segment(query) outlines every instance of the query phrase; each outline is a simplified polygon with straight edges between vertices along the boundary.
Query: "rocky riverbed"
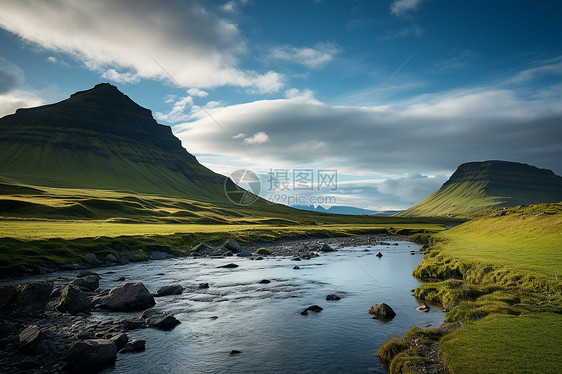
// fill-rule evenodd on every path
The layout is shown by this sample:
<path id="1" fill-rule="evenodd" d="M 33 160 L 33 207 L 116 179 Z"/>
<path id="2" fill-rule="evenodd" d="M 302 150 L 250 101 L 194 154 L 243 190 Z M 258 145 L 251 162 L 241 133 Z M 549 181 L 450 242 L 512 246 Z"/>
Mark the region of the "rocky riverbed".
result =
<path id="1" fill-rule="evenodd" d="M 158 305 L 174 295 L 193 294 L 192 301 L 209 288 L 209 282 L 193 283 L 188 285 L 168 284 L 149 290 L 140 280 L 121 276 L 118 268 L 81 270 L 66 278 L 58 278 L 54 273 L 42 281 L 27 283 L 4 282 L 5 286 L 0 286 L 0 366 L 4 371 L 12 373 L 52 373 L 96 370 L 113 365 L 121 355 L 135 354 L 145 349 L 146 339 L 134 338 L 138 329 L 175 330 L 182 320 L 174 316 L 174 310 L 167 311 Z M 396 237 L 378 236 L 363 236 L 348 238 L 285 240 L 273 243 L 257 243 L 251 246 L 243 247 L 231 239 L 220 247 L 200 246 L 191 253 L 197 259 L 191 260 L 195 267 L 200 257 L 209 260 L 223 258 L 215 267 L 235 270 L 244 261 L 258 261 L 265 258 L 286 257 L 292 267 L 298 269 L 324 253 L 330 253 L 342 248 L 361 246 L 365 247 L 362 251 L 372 251 L 376 253 L 375 248 L 390 248 L 396 244 Z M 116 286 L 109 288 L 98 287 L 108 278 Z M 323 309 L 316 305 L 309 307 L 303 306 L 305 310 L 317 313 Z M 327 295 L 326 300 L 339 300 L 343 293 Z M 267 278 L 255 282 L 261 286 L 269 285 L 272 281 Z M 224 265 L 225 259 L 232 262 Z"/>

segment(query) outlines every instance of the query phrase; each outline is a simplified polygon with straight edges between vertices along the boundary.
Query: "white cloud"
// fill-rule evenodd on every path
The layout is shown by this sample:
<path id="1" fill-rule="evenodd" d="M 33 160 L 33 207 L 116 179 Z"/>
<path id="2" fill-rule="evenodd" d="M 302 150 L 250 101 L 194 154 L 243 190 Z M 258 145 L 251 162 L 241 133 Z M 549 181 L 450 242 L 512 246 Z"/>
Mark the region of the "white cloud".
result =
<path id="1" fill-rule="evenodd" d="M 269 140 L 269 136 L 266 133 L 262 132 L 258 132 L 253 135 L 253 136 L 246 138 L 243 140 L 244 144 L 261 144 L 266 142 Z"/>
<path id="2" fill-rule="evenodd" d="M 339 48 L 331 43 L 319 43 L 312 47 L 301 47 L 285 46 L 273 48 L 269 51 L 268 59 L 276 60 L 296 64 L 300 64 L 313 69 L 320 68 L 326 65 L 333 60 L 334 56 L 339 52 Z"/>
<path id="3" fill-rule="evenodd" d="M 187 92 L 188 94 L 193 97 L 207 97 L 208 95 L 208 93 L 202 90 L 195 88 L 191 88 L 187 90 Z"/>
<path id="4" fill-rule="evenodd" d="M 31 91 L 19 90 L 15 90 L 4 94 L 0 94 L 0 118 L 6 115 L 15 113 L 16 109 L 22 108 L 35 107 L 44 104 L 43 100 L 39 96 L 39 95 Z"/>
<path id="5" fill-rule="evenodd" d="M 399 16 L 412 11 L 416 10 L 419 5 L 423 0 L 396 0 L 391 3 L 390 8 L 391 13 L 397 16 Z"/>
<path id="6" fill-rule="evenodd" d="M 276 92 L 283 86 L 283 77 L 273 71 L 263 73 L 238 68 L 238 57 L 246 53 L 246 44 L 236 24 L 214 13 L 198 2 L 142 0 L 135 1 L 134 6 L 128 1 L 99 0 L 94 2 L 70 0 L 59 0 L 46 2 L 38 0 L 21 0 L 2 4 L 0 8 L 0 27 L 13 33 L 47 50 L 70 55 L 82 62 L 89 68 L 102 74 L 110 69 L 130 71 L 141 78 L 169 80 L 168 72 L 181 86 L 205 88 L 228 85 L 242 87 L 258 92 Z"/>
<path id="7" fill-rule="evenodd" d="M 102 77 L 118 83 L 136 83 L 140 81 L 140 77 L 135 73 L 130 72 L 120 73 L 118 72 L 114 69 L 109 69 L 103 73 Z"/>
<path id="8" fill-rule="evenodd" d="M 291 99 L 293 101 L 297 101 L 313 103 L 319 103 L 319 102 L 315 97 L 314 92 L 308 89 L 301 90 L 294 88 L 292 88 L 285 91 L 285 95 L 287 99 Z"/>
<path id="9" fill-rule="evenodd" d="M 159 112 L 155 113 L 155 118 L 160 121 L 173 124 L 173 123 L 177 123 L 182 121 L 186 121 L 191 119 L 190 111 L 193 106 L 193 100 L 191 96 L 187 96 L 177 100 L 173 97 L 169 97 L 166 101 L 167 103 L 172 104 L 172 108 L 169 113 L 165 114 Z"/>
<path id="10" fill-rule="evenodd" d="M 550 76 L 558 76 L 562 75 L 562 57 L 559 57 L 548 61 L 544 64 L 536 67 L 530 68 L 519 73 L 507 82 L 509 83 L 523 83 L 535 79 L 539 77 Z"/>

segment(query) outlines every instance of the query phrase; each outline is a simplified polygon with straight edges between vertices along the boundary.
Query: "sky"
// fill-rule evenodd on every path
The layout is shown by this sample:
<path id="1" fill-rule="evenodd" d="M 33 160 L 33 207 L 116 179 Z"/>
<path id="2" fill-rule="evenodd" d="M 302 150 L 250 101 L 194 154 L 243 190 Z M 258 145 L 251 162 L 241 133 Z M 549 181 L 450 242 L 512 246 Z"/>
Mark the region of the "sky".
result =
<path id="1" fill-rule="evenodd" d="M 0 0 L 0 117 L 14 112 L 18 108 L 57 102 L 104 81 L 115 85 L 137 103 L 152 110 L 158 122 L 170 126 L 187 150 L 208 168 L 227 176 L 239 169 L 249 169 L 261 179 L 260 195 L 272 201 L 288 204 L 347 205 L 376 210 L 405 209 L 438 189 L 461 163 L 494 159 L 521 162 L 562 173 L 562 1 L 480 0 L 261 0 L 188 1 L 184 0 Z"/>

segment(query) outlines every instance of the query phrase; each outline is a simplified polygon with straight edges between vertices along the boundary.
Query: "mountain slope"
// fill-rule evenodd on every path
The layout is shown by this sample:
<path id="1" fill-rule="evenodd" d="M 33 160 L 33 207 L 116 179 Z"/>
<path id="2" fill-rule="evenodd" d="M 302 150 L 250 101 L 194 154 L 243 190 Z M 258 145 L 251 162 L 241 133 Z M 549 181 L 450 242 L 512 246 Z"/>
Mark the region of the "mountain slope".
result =
<path id="1" fill-rule="evenodd" d="M 153 118 L 150 110 L 141 107 L 111 84 L 99 84 L 92 89 L 75 93 L 68 99 L 54 104 L 33 108 L 17 110 L 15 114 L 0 118 L 0 176 L 28 184 L 55 187 L 98 188 L 184 196 L 209 201 L 226 201 L 223 186 L 226 178 L 211 171 L 203 166 L 181 146 L 181 142 L 173 135 L 170 127 L 158 124 Z"/>
<path id="2" fill-rule="evenodd" d="M 555 175 L 552 171 L 545 169 L 540 169 L 530 165 L 512 162 L 492 160 L 481 162 L 471 162 L 460 165 L 447 182 L 437 191 L 408 209 L 398 214 L 398 216 L 465 216 L 484 209 L 542 203 L 562 202 L 562 177 Z"/>

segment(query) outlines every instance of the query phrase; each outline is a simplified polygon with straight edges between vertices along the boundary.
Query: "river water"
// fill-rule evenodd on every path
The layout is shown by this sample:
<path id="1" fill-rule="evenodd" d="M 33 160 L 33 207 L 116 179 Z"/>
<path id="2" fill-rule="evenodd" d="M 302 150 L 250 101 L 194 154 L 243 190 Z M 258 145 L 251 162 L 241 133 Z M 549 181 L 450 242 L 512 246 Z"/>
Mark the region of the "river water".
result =
<path id="1" fill-rule="evenodd" d="M 415 311 L 418 304 L 410 291 L 420 284 L 410 273 L 422 259 L 418 245 L 403 240 L 394 245 L 345 247 L 309 260 L 297 262 L 285 257 L 267 257 L 256 262 L 247 258 L 203 259 L 182 258 L 131 264 L 98 270 L 102 277 L 100 288 L 112 288 L 125 282 L 116 279 L 123 276 L 127 282 L 143 282 L 150 292 L 155 292 L 160 286 L 179 283 L 186 289 L 183 294 L 156 298 L 156 309 L 172 312 L 182 322 L 171 331 L 144 329 L 128 332 L 130 339 L 146 339 L 146 351 L 137 353 L 119 354 L 115 367 L 102 371 L 107 374 L 128 373 L 349 373 L 386 373 L 375 355 L 378 349 L 389 337 L 402 335 L 412 327 L 437 327 L 443 322 L 444 313 L 434 307 L 427 313 Z M 389 304 L 398 315 L 390 322 L 375 321 L 368 313 L 369 306 L 381 302 Z M 92 318 L 133 318 L 140 314 L 93 312 Z M 313 304 L 321 306 L 323 311 L 305 316 L 298 314 L 301 310 Z M 340 295 L 342 300 L 326 301 L 325 296 L 334 293 Z M 232 262 L 238 264 L 239 268 L 229 269 L 217 267 Z M 198 283 L 209 283 L 209 289 L 196 289 Z M 262 279 L 271 280 L 270 284 L 257 284 Z M 379 250 L 383 253 L 382 259 L 374 256 Z M 415 255 L 410 255 L 410 250 L 417 250 Z M 240 354 L 228 354 L 237 349 Z"/>

